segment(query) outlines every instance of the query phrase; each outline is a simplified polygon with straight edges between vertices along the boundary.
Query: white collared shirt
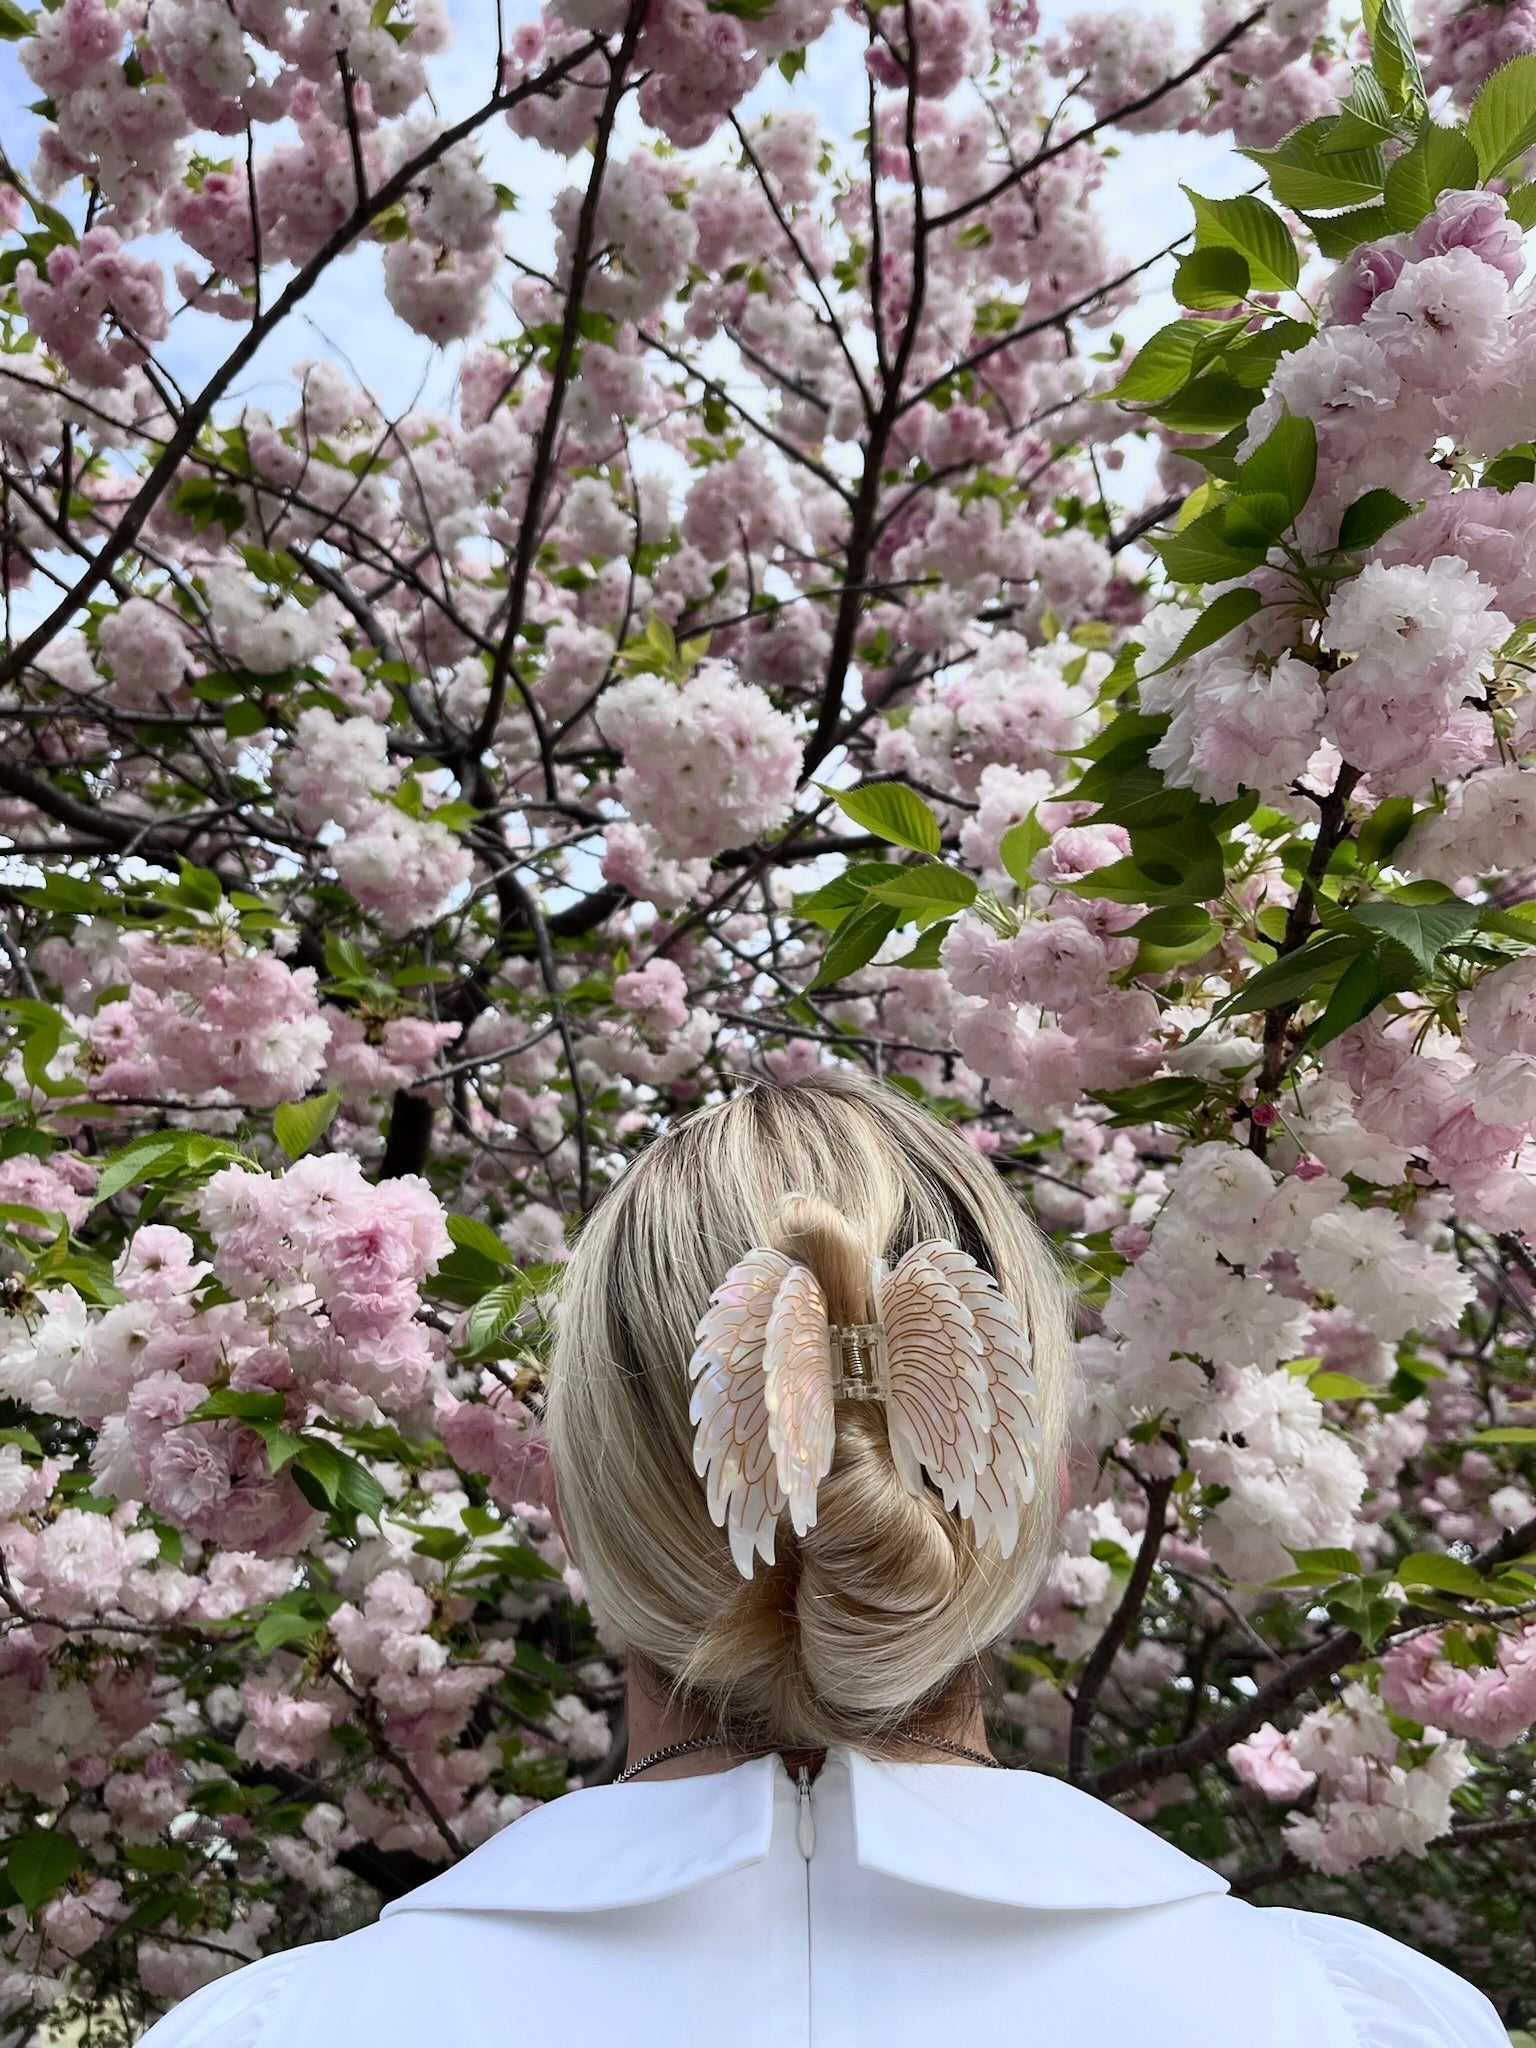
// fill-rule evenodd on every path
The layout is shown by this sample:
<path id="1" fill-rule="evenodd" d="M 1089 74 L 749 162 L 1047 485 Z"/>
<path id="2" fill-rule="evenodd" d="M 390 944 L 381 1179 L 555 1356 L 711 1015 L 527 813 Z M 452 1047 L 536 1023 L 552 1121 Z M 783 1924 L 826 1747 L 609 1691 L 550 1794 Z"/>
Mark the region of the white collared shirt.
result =
<path id="1" fill-rule="evenodd" d="M 707 2048 L 981 2048 L 992 2041 L 1064 2048 L 1508 2048 L 1492 2006 L 1465 1981 L 1387 1938 L 1345 1919 L 1251 1906 L 1229 1896 L 1226 1881 L 1112 1808 L 1049 1777 L 955 1765 L 893 1765 L 834 1749 L 813 1785 L 797 1786 L 774 1756 L 701 1777 L 580 1790 L 534 1811 L 351 1936 L 265 1958 L 191 1996 L 144 2038 L 154 2048 Z"/>

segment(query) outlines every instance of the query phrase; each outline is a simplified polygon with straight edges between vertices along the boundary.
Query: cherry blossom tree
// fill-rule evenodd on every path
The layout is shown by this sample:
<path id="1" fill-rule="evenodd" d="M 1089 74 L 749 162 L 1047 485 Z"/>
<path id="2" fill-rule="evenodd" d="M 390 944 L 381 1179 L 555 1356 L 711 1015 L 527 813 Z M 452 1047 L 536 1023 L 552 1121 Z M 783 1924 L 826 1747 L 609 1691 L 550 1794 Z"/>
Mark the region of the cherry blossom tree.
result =
<path id="1" fill-rule="evenodd" d="M 999 1750 L 1120 1802 L 1252 1894 L 1363 1915 L 1448 1959 L 1527 2020 L 1536 1702 L 1536 697 L 1536 308 L 1525 239 L 1536 218 L 1536 9 L 1371 1 L 1357 30 L 1318 0 L 1208 1 L 1198 40 L 1138 9 L 1040 23 L 1032 0 L 556 0 L 540 18 L 477 23 L 480 101 L 448 118 L 442 0 L 65 0 L 32 16 L 0 0 L 0 29 L 36 90 L 37 146 L 0 186 L 0 792 L 5 1126 L 0 1134 L 0 2009 L 17 2043 L 71 2018 L 107 2042 L 243 1958 L 354 1924 L 539 1801 L 617 1769 L 622 1675 L 552 1522 L 540 1425 L 540 1362 L 569 1231 L 649 1133 L 722 1092 L 854 1063 L 947 1116 L 1037 1210 L 1080 1280 L 1082 1388 L 1061 1557 L 998 1659 Z M 1251 190 L 1167 198 L 1168 247 L 1115 250 L 1097 199 L 1111 150 L 1172 130 L 1231 137 Z M 436 350 L 438 396 L 391 410 L 297 325 L 338 265 L 375 262 L 397 331 Z M 1117 328 L 1148 285 L 1180 314 L 1133 350 Z M 259 405 L 248 377 L 309 347 L 275 404 Z M 842 132 L 814 110 L 855 92 Z"/>

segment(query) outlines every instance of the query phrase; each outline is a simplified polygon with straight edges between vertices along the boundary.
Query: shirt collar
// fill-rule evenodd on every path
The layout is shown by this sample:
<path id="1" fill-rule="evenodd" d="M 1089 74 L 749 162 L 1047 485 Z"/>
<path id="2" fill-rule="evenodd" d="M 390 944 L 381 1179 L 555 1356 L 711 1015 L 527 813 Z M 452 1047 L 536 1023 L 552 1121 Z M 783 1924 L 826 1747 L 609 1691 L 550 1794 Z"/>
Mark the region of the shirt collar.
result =
<path id="1" fill-rule="evenodd" d="M 851 1799 L 858 1863 L 903 1881 L 967 1897 L 1038 1910 L 1124 1909 L 1155 1905 L 1228 1890 L 1226 1880 L 1116 1810 L 1059 1781 L 1025 1771 L 993 1772 L 978 1766 L 892 1764 L 834 1749 L 816 1781 L 814 1798 Z M 722 1772 L 675 1780 L 580 1789 L 529 1813 L 453 1867 L 383 1910 L 582 1912 L 655 1901 L 768 1857 L 777 1801 L 792 1806 L 796 1791 L 776 1757 L 766 1756 Z"/>

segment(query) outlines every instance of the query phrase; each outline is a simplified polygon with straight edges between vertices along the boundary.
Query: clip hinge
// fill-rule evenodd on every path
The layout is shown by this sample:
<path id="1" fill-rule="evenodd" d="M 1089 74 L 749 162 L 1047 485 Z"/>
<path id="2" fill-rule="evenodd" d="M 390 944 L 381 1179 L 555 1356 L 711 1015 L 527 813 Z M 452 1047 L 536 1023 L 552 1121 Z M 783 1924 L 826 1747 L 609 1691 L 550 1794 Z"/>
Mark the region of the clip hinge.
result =
<path id="1" fill-rule="evenodd" d="M 885 1399 L 887 1391 L 886 1331 L 882 1322 L 831 1327 L 833 1362 L 836 1373 L 835 1393 L 838 1397 L 856 1399 Z"/>

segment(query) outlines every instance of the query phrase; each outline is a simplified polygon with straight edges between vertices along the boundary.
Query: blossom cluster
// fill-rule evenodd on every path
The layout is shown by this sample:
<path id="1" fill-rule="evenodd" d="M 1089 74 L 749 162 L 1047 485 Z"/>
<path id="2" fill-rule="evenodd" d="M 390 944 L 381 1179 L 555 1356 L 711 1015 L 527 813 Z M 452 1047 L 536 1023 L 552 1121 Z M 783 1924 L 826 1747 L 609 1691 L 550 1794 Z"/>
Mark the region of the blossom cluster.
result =
<path id="1" fill-rule="evenodd" d="M 1319 0 L 1208 1 L 1193 32 L 1144 10 L 1076 11 L 1044 32 L 1033 0 L 916 0 L 904 9 L 558 0 L 476 55 L 496 93 L 456 128 L 439 1 L 67 0 L 17 37 L 41 103 L 38 152 L 0 196 L 0 563 L 16 617 L 0 680 L 0 820 L 8 909 L 0 997 L 0 1763 L 4 1800 L 12 1890 L 0 1932 L 0 2027 L 37 2032 L 51 2002 L 123 2000 L 132 2023 L 239 1960 L 358 1918 L 544 1799 L 612 1770 L 620 1670 L 556 1527 L 542 1429 L 542 1361 L 568 1236 L 631 1154 L 690 1106 L 859 1065 L 933 1107 L 1028 1200 L 1072 1269 L 1081 1317 L 1069 1504 L 1040 1594 L 1001 1646 L 1000 1742 L 1132 1809 L 1254 1890 L 1299 1865 L 1314 1899 L 1397 1925 L 1509 1997 L 1529 1965 L 1498 1907 L 1529 1867 L 1535 1524 L 1529 1331 L 1536 1305 L 1535 393 L 1520 137 L 1536 130 L 1536 41 L 1525 4 L 1419 9 L 1415 56 L 1393 7 L 1364 31 Z M 1171 284 L 1184 317 L 1128 350 L 1144 249 L 1119 249 L 1100 202 L 1112 157 L 1175 129 L 1232 137 L 1270 194 L 1204 200 Z M 342 258 L 382 274 L 384 319 L 443 351 L 403 403 L 370 392 L 322 340 L 282 383 L 285 324 Z M 856 74 L 858 122 L 821 118 Z"/>

